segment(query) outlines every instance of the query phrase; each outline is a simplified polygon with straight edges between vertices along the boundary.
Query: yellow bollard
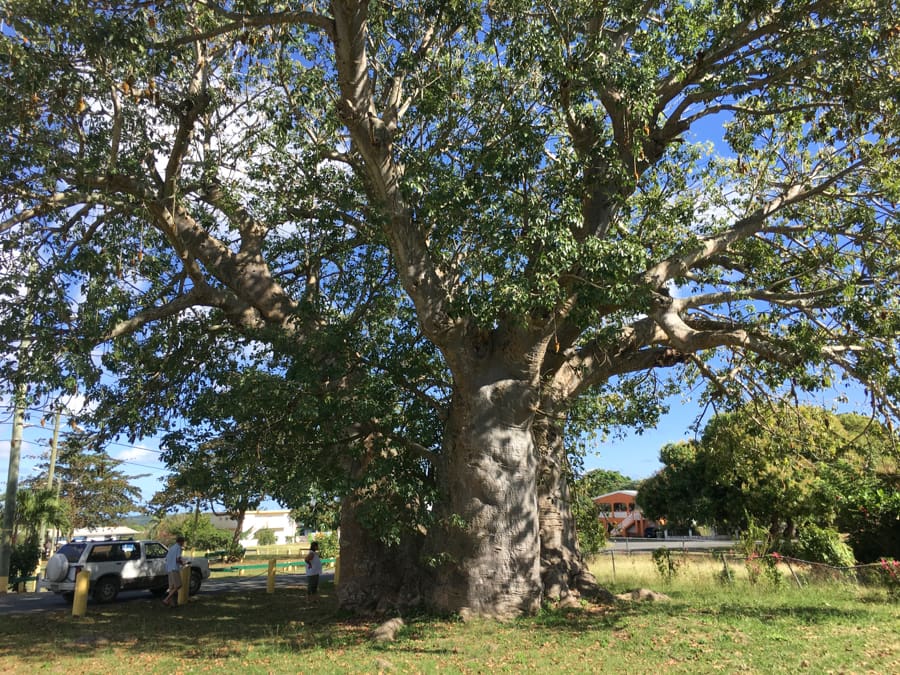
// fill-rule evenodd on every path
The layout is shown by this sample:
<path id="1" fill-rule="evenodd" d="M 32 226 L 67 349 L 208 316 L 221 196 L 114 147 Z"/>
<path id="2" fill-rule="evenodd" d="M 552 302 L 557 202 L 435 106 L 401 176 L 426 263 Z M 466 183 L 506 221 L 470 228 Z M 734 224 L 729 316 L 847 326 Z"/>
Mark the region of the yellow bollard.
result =
<path id="1" fill-rule="evenodd" d="M 88 595 L 90 584 L 90 570 L 84 569 L 77 574 L 75 584 L 75 592 L 73 601 L 72 616 L 77 617 L 81 617 L 85 615 Z"/>
<path id="2" fill-rule="evenodd" d="M 0 594 L 4 594 L 8 592 L 9 576 L 0 576 Z"/>
<path id="3" fill-rule="evenodd" d="M 277 559 L 273 558 L 269 560 L 268 566 L 268 570 L 267 591 L 270 594 L 274 593 L 275 581 L 276 560 Z"/>
<path id="4" fill-rule="evenodd" d="M 340 573 L 340 557 L 338 554 L 335 558 L 334 569 L 334 585 L 336 589 L 339 583 Z"/>
<path id="5" fill-rule="evenodd" d="M 180 570 L 182 585 L 178 592 L 178 604 L 181 605 L 187 604 L 189 597 L 189 589 L 191 570 L 190 565 L 184 565 Z"/>

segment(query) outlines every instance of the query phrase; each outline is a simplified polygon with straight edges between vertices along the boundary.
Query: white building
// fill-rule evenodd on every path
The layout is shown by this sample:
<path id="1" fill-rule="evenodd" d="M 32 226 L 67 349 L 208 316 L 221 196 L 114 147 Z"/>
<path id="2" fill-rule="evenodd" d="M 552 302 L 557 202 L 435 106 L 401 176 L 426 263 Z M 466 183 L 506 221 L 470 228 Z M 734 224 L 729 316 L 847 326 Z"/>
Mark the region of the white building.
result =
<path id="1" fill-rule="evenodd" d="M 302 532 L 298 530 L 296 522 L 291 518 L 289 510 L 274 510 L 270 511 L 246 511 L 242 527 L 243 535 L 240 541 L 241 546 L 248 547 L 257 547 L 256 535 L 260 530 L 269 529 L 273 531 L 278 544 L 292 543 L 297 541 Z M 226 515 L 208 514 L 213 526 L 233 533 L 237 525 L 234 519 Z"/>

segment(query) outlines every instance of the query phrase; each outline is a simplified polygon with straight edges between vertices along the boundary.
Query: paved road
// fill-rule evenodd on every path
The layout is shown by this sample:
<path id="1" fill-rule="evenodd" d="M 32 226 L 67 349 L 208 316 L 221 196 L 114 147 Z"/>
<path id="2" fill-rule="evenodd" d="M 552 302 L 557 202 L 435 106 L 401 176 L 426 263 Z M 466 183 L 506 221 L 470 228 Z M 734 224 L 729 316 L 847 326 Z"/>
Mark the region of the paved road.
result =
<path id="1" fill-rule="evenodd" d="M 0 615 L 47 612 L 52 611 L 70 611 L 71 606 L 61 596 L 48 592 L 32 592 L 28 593 L 12 593 L 0 594 Z M 240 577 L 212 578 L 204 581 L 198 595 L 241 592 L 256 590 L 265 590 L 267 586 L 267 575 L 264 573 L 259 575 Z M 278 574 L 276 578 L 276 589 L 302 588 L 307 581 L 304 574 Z M 123 591 L 119 595 L 115 603 L 132 602 L 160 602 L 146 591 Z M 322 574 L 322 581 L 333 581 L 333 573 Z M 88 612 L 97 605 L 89 598 L 88 605 Z"/>

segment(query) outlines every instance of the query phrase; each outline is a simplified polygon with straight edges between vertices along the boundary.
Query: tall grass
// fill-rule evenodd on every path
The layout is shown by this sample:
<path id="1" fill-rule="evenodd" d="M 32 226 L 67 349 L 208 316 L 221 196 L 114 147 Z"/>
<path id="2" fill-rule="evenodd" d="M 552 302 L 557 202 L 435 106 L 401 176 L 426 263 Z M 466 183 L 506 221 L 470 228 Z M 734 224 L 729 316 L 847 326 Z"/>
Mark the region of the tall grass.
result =
<path id="1" fill-rule="evenodd" d="M 608 589 L 620 591 L 640 587 L 677 591 L 682 594 L 690 594 L 693 590 L 703 594 L 715 591 L 732 589 L 740 593 L 752 589 L 773 591 L 786 590 L 793 587 L 815 593 L 817 589 L 832 592 L 836 589 L 854 588 L 858 590 L 866 588 L 864 581 L 855 571 L 782 560 L 771 567 L 756 560 L 747 561 L 745 557 L 731 554 L 685 552 L 669 549 L 667 559 L 672 573 L 668 575 L 662 572 L 654 557 L 647 553 L 627 554 L 609 552 L 592 557 L 589 561 L 590 570 Z M 873 592 L 878 592 L 877 587 L 868 587 Z"/>

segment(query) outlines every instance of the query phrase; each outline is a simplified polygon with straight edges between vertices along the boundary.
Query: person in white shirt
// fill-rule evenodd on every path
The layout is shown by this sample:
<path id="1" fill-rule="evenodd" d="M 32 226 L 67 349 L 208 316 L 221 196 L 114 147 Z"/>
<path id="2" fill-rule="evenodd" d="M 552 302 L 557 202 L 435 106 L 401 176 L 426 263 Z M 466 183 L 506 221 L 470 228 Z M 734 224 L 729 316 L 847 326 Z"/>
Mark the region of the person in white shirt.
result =
<path id="1" fill-rule="evenodd" d="M 305 558 L 306 565 L 307 585 L 307 589 L 308 595 L 316 595 L 317 593 L 319 578 L 322 572 L 322 565 L 319 553 L 319 543 L 314 541 L 310 543 L 310 548 L 309 552 Z"/>
<path id="2" fill-rule="evenodd" d="M 178 536 L 174 545 L 169 548 L 165 559 L 166 569 L 168 576 L 168 593 L 163 600 L 163 604 L 167 606 L 172 606 L 177 605 L 177 598 L 172 602 L 173 597 L 177 594 L 182 585 L 180 568 L 184 563 L 182 556 L 182 549 L 186 539 L 182 536 Z"/>

